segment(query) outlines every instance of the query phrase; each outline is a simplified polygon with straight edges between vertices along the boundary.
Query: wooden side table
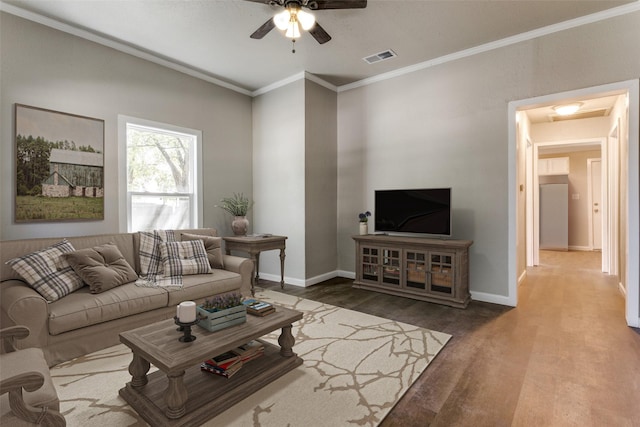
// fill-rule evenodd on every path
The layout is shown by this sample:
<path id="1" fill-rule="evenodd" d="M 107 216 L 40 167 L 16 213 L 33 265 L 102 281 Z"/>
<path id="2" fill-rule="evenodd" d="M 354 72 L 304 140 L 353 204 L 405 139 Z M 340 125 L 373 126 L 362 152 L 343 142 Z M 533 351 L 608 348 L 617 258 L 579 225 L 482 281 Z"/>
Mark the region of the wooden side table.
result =
<path id="1" fill-rule="evenodd" d="M 255 296 L 255 287 L 258 283 L 259 275 L 259 264 L 260 252 L 270 250 L 280 249 L 281 283 L 281 288 L 284 288 L 284 276 L 285 244 L 287 236 L 280 236 L 273 235 L 269 236 L 240 236 L 224 237 L 226 254 L 230 255 L 232 250 L 242 251 L 248 253 L 254 263 L 253 278 L 252 277 L 251 290 L 252 296 Z"/>

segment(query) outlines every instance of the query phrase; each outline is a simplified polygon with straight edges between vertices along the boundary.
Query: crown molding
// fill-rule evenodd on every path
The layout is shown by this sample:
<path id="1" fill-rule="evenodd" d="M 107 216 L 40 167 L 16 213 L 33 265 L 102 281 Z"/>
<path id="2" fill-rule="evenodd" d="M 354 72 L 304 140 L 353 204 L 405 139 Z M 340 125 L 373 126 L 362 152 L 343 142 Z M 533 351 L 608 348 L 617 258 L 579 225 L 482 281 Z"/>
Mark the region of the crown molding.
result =
<path id="1" fill-rule="evenodd" d="M 246 95 L 251 96 L 251 91 L 224 81 L 196 69 L 162 57 L 157 54 L 143 50 L 121 42 L 115 41 L 106 37 L 61 22 L 51 18 L 40 15 L 0 1 L 0 11 L 2 11 L 45 26 L 82 38 L 148 61 L 185 74 L 231 90 Z"/>
<path id="2" fill-rule="evenodd" d="M 337 93 L 338 87 L 324 80 L 313 74 L 306 71 L 303 71 L 264 87 L 256 90 L 251 93 L 251 96 L 255 97 L 269 92 L 299 80 L 303 80 L 304 79 L 309 80 Z"/>
<path id="3" fill-rule="evenodd" d="M 301 79 L 307 79 L 338 93 L 380 82 L 453 61 L 544 36 L 569 29 L 640 11 L 640 0 L 624 5 L 523 33 L 416 64 L 340 86 L 336 86 L 307 71 L 303 71 L 254 91 L 249 90 L 219 79 L 209 74 L 130 45 L 112 40 L 108 38 L 17 7 L 6 3 L 0 0 L 0 10 L 11 14 L 82 38 L 114 49 L 168 68 L 251 97 L 261 95 Z"/>
<path id="4" fill-rule="evenodd" d="M 342 92 L 412 73 L 421 70 L 493 50 L 544 36 L 569 29 L 609 19 L 615 17 L 635 12 L 640 11 L 640 0 L 637 0 L 632 3 L 570 20 L 537 29 L 471 48 L 402 68 L 341 86 L 337 88 L 337 92 Z"/>

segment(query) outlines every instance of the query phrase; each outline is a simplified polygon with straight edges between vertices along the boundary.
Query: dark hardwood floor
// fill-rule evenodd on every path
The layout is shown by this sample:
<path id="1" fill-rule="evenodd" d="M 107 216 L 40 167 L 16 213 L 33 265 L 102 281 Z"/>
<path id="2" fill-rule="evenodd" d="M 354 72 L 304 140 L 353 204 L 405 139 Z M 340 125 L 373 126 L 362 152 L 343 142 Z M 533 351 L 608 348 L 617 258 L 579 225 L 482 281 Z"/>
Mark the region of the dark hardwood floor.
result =
<path id="1" fill-rule="evenodd" d="M 459 309 L 352 288 L 350 279 L 336 278 L 308 288 L 287 285 L 282 291 L 278 283 L 261 280 L 262 287 L 451 334 L 452 339 L 383 421 L 381 426 L 640 426 L 640 331 L 626 326 L 624 315 L 624 300 L 613 277 L 599 273 L 600 254 L 591 252 L 558 252 L 542 251 L 540 266 L 528 270 L 527 278 L 519 288 L 519 302 L 516 308 L 472 301 L 467 309 Z"/>

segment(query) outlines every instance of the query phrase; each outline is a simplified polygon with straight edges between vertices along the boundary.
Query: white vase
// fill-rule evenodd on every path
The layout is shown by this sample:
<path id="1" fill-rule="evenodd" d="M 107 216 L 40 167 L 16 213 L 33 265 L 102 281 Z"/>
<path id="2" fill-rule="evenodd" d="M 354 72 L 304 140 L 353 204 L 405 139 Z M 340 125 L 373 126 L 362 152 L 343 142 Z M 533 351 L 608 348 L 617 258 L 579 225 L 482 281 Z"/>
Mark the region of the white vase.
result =
<path id="1" fill-rule="evenodd" d="M 362 235 L 367 235 L 368 233 L 368 222 L 360 222 L 359 225 L 359 234 Z"/>
<path id="2" fill-rule="evenodd" d="M 248 219 L 244 216 L 235 216 L 231 224 L 233 233 L 238 236 L 243 236 L 247 234 L 249 223 Z"/>

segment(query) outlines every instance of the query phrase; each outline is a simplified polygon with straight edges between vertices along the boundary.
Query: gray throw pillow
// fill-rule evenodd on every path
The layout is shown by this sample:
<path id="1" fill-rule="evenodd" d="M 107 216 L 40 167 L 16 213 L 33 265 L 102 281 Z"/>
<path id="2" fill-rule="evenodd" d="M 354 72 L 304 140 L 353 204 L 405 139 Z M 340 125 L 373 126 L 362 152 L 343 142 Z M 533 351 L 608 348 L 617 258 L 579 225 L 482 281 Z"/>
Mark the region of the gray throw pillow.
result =
<path id="1" fill-rule="evenodd" d="M 131 267 L 115 244 L 109 243 L 91 248 L 83 249 L 63 255 L 76 273 L 81 277 L 83 281 L 89 285 L 91 293 L 100 293 L 116 287 L 136 280 L 138 276 L 134 269 Z"/>
<path id="2" fill-rule="evenodd" d="M 224 269 L 223 255 L 221 245 L 222 247 L 222 238 L 220 237 L 207 236 L 203 235 L 197 235 L 184 233 L 180 236 L 182 241 L 202 240 L 204 244 L 208 259 L 211 267 L 217 269 Z"/>

